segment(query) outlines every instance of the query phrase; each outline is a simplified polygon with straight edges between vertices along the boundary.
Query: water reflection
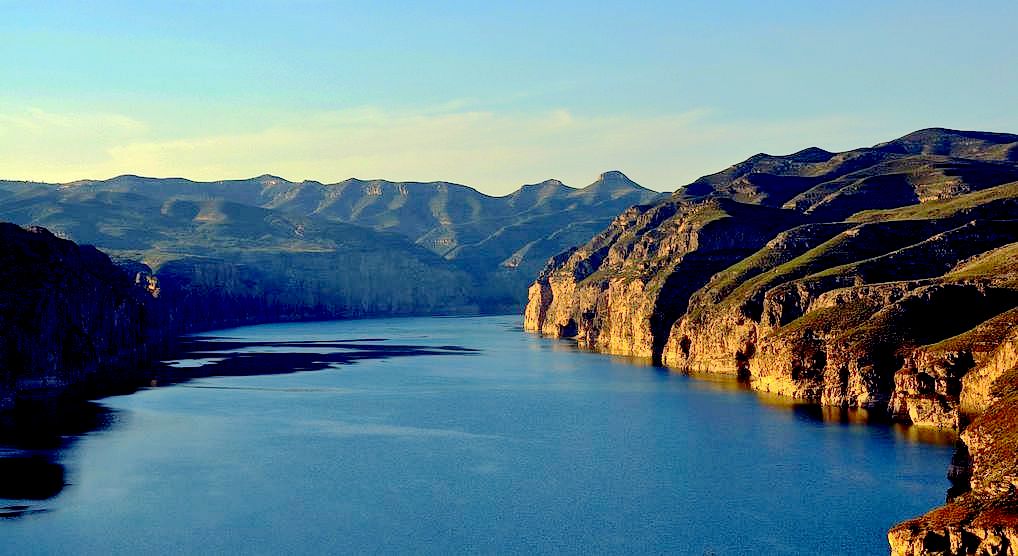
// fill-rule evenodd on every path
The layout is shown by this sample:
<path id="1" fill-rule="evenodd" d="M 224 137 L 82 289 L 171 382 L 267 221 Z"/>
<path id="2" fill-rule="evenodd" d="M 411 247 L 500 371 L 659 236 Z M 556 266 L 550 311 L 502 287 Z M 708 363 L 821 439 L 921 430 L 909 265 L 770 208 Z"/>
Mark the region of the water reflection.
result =
<path id="1" fill-rule="evenodd" d="M 894 423 L 892 426 L 896 434 L 900 437 L 910 441 L 930 444 L 949 445 L 956 445 L 958 440 L 958 434 L 952 431 L 927 427 L 910 425 L 902 423 Z"/>
<path id="2" fill-rule="evenodd" d="M 775 410 L 792 412 L 795 417 L 804 421 L 833 425 L 874 426 L 885 426 L 891 429 L 896 437 L 906 441 L 940 445 L 954 445 L 959 435 L 953 431 L 913 425 L 894 421 L 888 413 L 874 408 L 869 409 L 822 405 L 784 396 L 753 390 L 748 382 L 733 375 L 691 372 L 655 364 L 650 358 L 616 355 L 608 355 L 611 359 L 636 367 L 652 367 L 658 374 L 684 376 L 692 379 L 694 387 L 713 391 L 742 392 L 754 395 L 764 407 Z M 547 344 L 553 352 L 592 352 L 571 339 L 553 339 Z M 540 349 L 542 344 L 537 344 L 535 348 Z"/>
<path id="3" fill-rule="evenodd" d="M 753 392 L 747 381 L 738 379 L 737 376 L 712 373 L 699 373 L 687 372 L 671 369 L 670 372 L 680 374 L 688 377 L 694 379 L 698 387 L 716 391 L 721 391 L 734 392 L 738 391 L 745 392 Z"/>
<path id="4" fill-rule="evenodd" d="M 898 438 L 906 441 L 942 445 L 953 445 L 959 436 L 952 431 L 913 425 L 894 421 L 887 412 L 876 408 L 862 408 L 822 405 L 766 393 L 756 393 L 763 406 L 780 410 L 792 411 L 797 418 L 804 421 L 834 425 L 869 426 L 888 426 Z"/>
<path id="5" fill-rule="evenodd" d="M 0 506 L 0 518 L 9 519 L 48 511 L 39 503 L 57 496 L 66 485 L 66 470 L 60 459 L 61 452 L 71 444 L 74 438 L 90 432 L 106 429 L 116 421 L 115 412 L 91 402 L 60 400 L 24 400 L 14 409 L 0 414 L 0 499 L 18 502 Z"/>
<path id="6" fill-rule="evenodd" d="M 53 497 L 63 489 L 65 472 L 63 465 L 55 462 L 50 455 L 35 454 L 35 455 L 9 457 L 0 459 L 0 498 L 8 499 L 43 500 Z"/>
<path id="7" fill-rule="evenodd" d="M 127 394 L 140 388 L 163 386 L 207 376 L 247 376 L 321 370 L 365 360 L 434 355 L 477 355 L 478 350 L 453 345 L 433 346 L 389 343 L 385 338 L 363 338 L 320 341 L 244 341 L 225 337 L 197 336 L 180 339 L 171 359 L 152 363 L 129 378 L 91 386 L 105 394 Z M 29 399 L 19 401 L 14 409 L 0 413 L 0 499 L 18 503 L 0 504 L 0 519 L 9 519 L 46 511 L 39 503 L 59 495 L 66 485 L 66 469 L 60 462 L 60 456 L 78 436 L 110 428 L 119 418 L 115 412 L 97 403 L 67 399 Z"/>

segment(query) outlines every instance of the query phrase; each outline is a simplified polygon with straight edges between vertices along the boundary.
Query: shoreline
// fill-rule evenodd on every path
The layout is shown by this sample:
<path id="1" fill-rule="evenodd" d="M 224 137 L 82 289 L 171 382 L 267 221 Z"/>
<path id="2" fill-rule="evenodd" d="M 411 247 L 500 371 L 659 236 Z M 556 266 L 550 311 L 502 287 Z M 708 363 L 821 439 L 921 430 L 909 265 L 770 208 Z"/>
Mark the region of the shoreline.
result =
<path id="1" fill-rule="evenodd" d="M 780 405 L 810 407 L 824 412 L 837 412 L 839 421 L 848 418 L 854 412 L 873 412 L 877 420 L 872 422 L 868 416 L 855 423 L 867 426 L 888 425 L 915 432 L 917 438 L 932 434 L 935 442 L 942 445 L 948 436 L 955 446 L 954 455 L 946 465 L 945 476 L 952 486 L 945 490 L 945 504 L 932 508 L 923 515 L 897 523 L 888 530 L 888 542 L 893 556 L 918 556 L 931 553 L 966 554 L 976 549 L 991 550 L 1018 546 L 1018 502 L 1014 499 L 1018 478 L 1018 447 L 1012 446 L 1002 454 L 996 453 L 994 437 L 1010 437 L 1015 431 L 1010 415 L 1018 411 L 1018 388 L 1011 388 L 1003 375 L 997 389 L 1006 391 L 994 395 L 995 402 L 981 414 L 965 414 L 958 430 L 901 421 L 888 411 L 879 412 L 880 405 L 869 408 L 827 404 L 782 393 L 753 388 L 751 382 L 731 373 L 715 373 L 682 369 L 655 362 L 652 358 L 613 353 L 590 346 L 584 346 L 574 338 L 566 338 L 528 329 L 524 332 L 543 338 L 569 341 L 575 350 L 643 361 L 645 365 L 708 382 L 729 385 Z M 979 475 L 994 475 L 992 484 L 981 485 Z M 978 454 L 970 454 L 970 446 L 978 443 L 983 446 Z M 992 414 L 995 418 L 989 426 L 984 423 Z M 994 426 L 987 438 L 982 430 Z"/>

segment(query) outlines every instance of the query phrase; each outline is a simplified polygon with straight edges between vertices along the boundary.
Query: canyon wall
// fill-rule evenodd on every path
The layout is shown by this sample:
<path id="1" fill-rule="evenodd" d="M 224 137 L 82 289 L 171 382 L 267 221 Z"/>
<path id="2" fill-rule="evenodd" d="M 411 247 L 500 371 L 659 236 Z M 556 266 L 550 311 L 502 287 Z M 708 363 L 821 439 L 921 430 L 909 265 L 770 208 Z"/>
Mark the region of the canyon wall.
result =
<path id="1" fill-rule="evenodd" d="M 101 373 L 141 361 L 165 339 L 155 298 L 144 287 L 137 285 L 105 255 L 93 248 L 57 238 L 42 228 L 21 228 L 12 224 L 0 223 L 0 407 L 10 407 L 19 395 L 41 395 L 61 391 Z"/>
<path id="2" fill-rule="evenodd" d="M 646 357 L 678 370 L 736 375 L 756 389 L 827 404 L 882 409 L 903 421 L 949 429 L 958 428 L 963 397 L 975 399 L 986 335 L 1003 334 L 1002 316 L 1018 304 L 1018 267 L 1011 255 L 1018 238 L 1018 182 L 1013 181 L 1018 163 L 1000 155 L 1018 136 L 942 130 L 925 130 L 876 147 L 836 154 L 812 148 L 787 156 L 758 155 L 679 190 L 670 200 L 628 209 L 589 242 L 553 258 L 532 286 L 523 324 L 527 330 L 576 339 L 581 346 L 609 353 Z"/>
<path id="3" fill-rule="evenodd" d="M 890 537 L 896 554 L 967 554 L 969 549 L 1011 554 L 1017 514 L 1011 434 L 1018 426 L 1007 389 L 1018 387 L 1018 373 L 1014 373 L 1018 321 L 1018 165 L 1010 156 L 1018 136 L 932 129 L 873 147 L 836 154 L 812 148 L 787 156 L 760 155 L 684 187 L 665 202 L 629 209 L 589 242 L 553 258 L 532 285 L 524 321 L 525 329 L 556 337 L 573 337 L 583 347 L 610 353 L 648 357 L 661 364 L 687 372 L 724 374 L 737 377 L 755 389 L 828 405 L 867 408 L 914 425 L 964 431 L 951 472 L 955 501 L 912 524 L 895 528 Z"/>
<path id="4" fill-rule="evenodd" d="M 351 243 L 335 249 L 278 251 L 234 250 L 227 257 L 189 256 L 166 260 L 156 269 L 129 259 L 114 260 L 93 247 L 77 245 L 38 227 L 25 228 L 0 222 L 0 408 L 9 407 L 19 399 L 44 398 L 87 387 L 102 391 L 99 382 L 131 381 L 130 372 L 149 358 L 164 351 L 181 333 L 265 322 L 392 315 L 477 313 L 480 307 L 472 303 L 474 286 L 466 275 L 424 250 L 389 250 Z"/>

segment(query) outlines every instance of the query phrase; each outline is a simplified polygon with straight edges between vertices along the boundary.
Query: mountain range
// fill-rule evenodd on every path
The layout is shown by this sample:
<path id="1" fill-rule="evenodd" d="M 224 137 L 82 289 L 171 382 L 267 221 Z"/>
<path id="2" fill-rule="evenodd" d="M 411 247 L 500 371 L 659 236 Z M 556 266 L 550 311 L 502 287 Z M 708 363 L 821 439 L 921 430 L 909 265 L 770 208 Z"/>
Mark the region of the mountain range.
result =
<path id="1" fill-rule="evenodd" d="M 552 254 L 587 239 L 624 208 L 664 197 L 638 185 L 618 171 L 610 171 L 580 190 L 552 180 L 522 187 L 508 196 L 492 197 L 466 186 L 445 182 L 397 182 L 351 179 L 332 184 L 294 182 L 268 175 L 244 180 L 197 182 L 180 178 L 149 178 L 127 175 L 105 180 L 84 180 L 61 184 L 0 181 L 0 219 L 23 225 L 43 226 L 64 238 L 96 246 L 118 258 L 144 262 L 157 274 L 201 283 L 196 266 L 238 269 L 263 290 L 298 281 L 317 283 L 325 292 L 336 289 L 336 274 L 347 284 L 371 284 L 374 292 L 357 291 L 352 307 L 330 315 L 514 310 L 525 302 L 526 286 Z M 434 274 L 441 282 L 431 283 L 425 279 L 421 291 L 399 303 L 386 305 L 383 299 L 401 296 L 383 289 L 390 284 Z M 405 261 L 418 270 L 398 270 L 381 261 L 361 261 L 351 266 L 349 256 L 354 250 L 371 260 L 370 251 L 391 261 Z M 386 268 L 401 273 L 380 281 Z M 286 255 L 286 268 L 278 268 L 278 255 Z M 311 285 L 304 297 L 320 295 Z"/>

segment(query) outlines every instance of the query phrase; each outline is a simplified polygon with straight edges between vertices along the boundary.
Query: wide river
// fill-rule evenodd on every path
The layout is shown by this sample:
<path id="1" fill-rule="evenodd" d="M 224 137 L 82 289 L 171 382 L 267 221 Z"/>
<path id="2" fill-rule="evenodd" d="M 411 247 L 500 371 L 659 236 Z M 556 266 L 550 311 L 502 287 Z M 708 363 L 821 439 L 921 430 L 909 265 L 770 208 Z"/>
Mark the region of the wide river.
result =
<path id="1" fill-rule="evenodd" d="M 266 325 L 211 332 L 199 354 L 177 365 L 210 364 L 208 372 L 220 374 L 101 400 L 101 426 L 71 436 L 50 453 L 66 485 L 36 501 L 0 500 L 11 511 L 0 523 L 0 552 L 13 554 L 204 553 L 440 553 L 887 554 L 886 529 L 943 501 L 952 446 L 917 440 L 914 428 L 859 424 L 851 417 L 748 393 L 731 382 L 698 379 L 618 358 L 578 351 L 566 343 L 522 333 L 519 316 L 498 317 L 389 319 Z M 299 373 L 310 361 L 326 368 Z"/>

